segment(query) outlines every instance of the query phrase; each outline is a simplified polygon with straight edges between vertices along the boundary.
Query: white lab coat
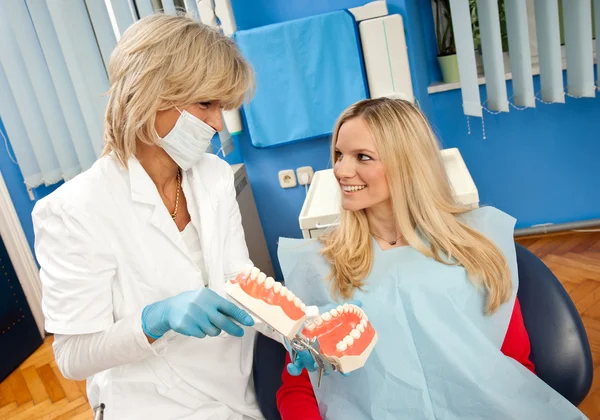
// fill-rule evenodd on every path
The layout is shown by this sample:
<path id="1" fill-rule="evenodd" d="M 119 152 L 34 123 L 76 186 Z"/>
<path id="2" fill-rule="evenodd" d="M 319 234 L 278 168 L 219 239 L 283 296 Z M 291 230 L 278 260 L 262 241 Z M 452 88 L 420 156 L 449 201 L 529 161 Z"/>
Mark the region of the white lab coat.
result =
<path id="1" fill-rule="evenodd" d="M 102 363 L 111 363 L 111 356 L 119 365 L 94 374 L 88 378 L 88 395 L 91 405 L 105 403 L 105 419 L 257 419 L 263 419 L 256 401 L 251 372 L 256 331 L 246 327 L 243 339 L 224 334 L 202 339 L 182 336 L 171 331 L 150 346 L 141 329 L 141 312 L 146 305 L 204 285 L 178 231 L 151 180 L 137 160 L 129 159 L 128 170 L 120 167 L 114 157 L 100 158 L 92 168 L 67 183 L 37 203 L 33 213 L 37 257 L 40 262 L 46 330 L 61 335 L 81 335 L 114 329 L 112 350 L 101 349 L 107 354 L 93 355 Z M 207 154 L 196 166 L 184 173 L 182 184 L 192 221 L 199 231 L 209 287 L 224 297 L 224 283 L 250 263 L 244 237 L 231 167 L 216 156 Z"/>

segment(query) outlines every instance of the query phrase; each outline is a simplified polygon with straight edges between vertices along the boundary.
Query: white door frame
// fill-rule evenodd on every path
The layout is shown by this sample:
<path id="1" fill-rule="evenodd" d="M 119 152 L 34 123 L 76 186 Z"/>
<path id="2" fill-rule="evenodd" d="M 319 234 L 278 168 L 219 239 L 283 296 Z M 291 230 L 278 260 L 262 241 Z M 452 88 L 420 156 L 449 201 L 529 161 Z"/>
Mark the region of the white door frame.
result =
<path id="1" fill-rule="evenodd" d="M 15 208 L 1 172 L 0 173 L 0 234 L 6 247 L 13 266 L 39 330 L 41 336 L 45 338 L 44 322 L 44 318 L 41 305 L 42 299 L 42 290 L 38 267 L 35 261 Z"/>

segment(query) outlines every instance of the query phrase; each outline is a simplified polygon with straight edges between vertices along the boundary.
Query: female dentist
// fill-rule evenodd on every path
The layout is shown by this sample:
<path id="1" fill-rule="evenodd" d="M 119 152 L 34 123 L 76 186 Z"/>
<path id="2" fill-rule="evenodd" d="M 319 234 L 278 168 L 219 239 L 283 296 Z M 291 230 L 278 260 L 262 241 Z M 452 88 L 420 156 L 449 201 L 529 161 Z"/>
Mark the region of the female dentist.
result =
<path id="1" fill-rule="evenodd" d="M 104 153 L 94 166 L 37 203 L 33 213 L 36 253 L 41 269 L 46 330 L 55 334 L 54 351 L 58 367 L 66 378 L 86 380 L 90 405 L 105 404 L 104 419 L 262 419 L 251 378 L 255 331 L 234 324 L 253 325 L 251 316 L 222 297 L 224 283 L 250 264 L 237 204 L 232 171 L 228 164 L 213 155 L 205 153 L 215 132 L 223 128 L 221 109 L 239 107 L 253 87 L 253 71 L 229 39 L 188 17 L 157 14 L 141 20 L 126 31 L 111 56 L 109 101 L 106 112 Z"/>

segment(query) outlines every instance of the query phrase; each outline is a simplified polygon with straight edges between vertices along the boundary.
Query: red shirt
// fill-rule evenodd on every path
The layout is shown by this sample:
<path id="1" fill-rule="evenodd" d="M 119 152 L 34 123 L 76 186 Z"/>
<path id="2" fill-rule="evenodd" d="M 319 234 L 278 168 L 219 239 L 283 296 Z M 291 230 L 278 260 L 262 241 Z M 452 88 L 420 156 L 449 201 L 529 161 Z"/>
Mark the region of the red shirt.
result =
<path id="1" fill-rule="evenodd" d="M 300 376 L 291 376 L 284 367 L 282 375 L 282 385 L 277 394 L 277 402 L 280 413 L 283 420 L 321 420 L 317 403 L 309 377 L 305 369 Z M 519 302 L 517 298 L 501 350 L 503 354 L 512 358 L 519 362 L 535 374 L 534 364 L 529 360 L 530 352 L 530 341 L 523 320 Z M 290 361 L 289 353 L 286 357 L 286 366 Z"/>

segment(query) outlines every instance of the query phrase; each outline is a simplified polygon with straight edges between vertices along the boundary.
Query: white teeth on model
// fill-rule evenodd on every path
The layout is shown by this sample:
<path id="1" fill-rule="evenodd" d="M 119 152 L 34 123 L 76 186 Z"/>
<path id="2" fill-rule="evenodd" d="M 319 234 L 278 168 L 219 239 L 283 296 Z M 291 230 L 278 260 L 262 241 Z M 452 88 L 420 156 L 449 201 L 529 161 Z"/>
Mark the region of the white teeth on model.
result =
<path id="1" fill-rule="evenodd" d="M 343 311 L 345 312 L 349 312 L 351 308 L 350 305 L 346 304 L 344 304 L 343 307 Z"/>
<path id="2" fill-rule="evenodd" d="M 274 286 L 275 281 L 274 280 L 272 277 L 267 277 L 264 284 L 265 284 L 265 289 L 267 289 L 267 290 Z"/>
<path id="3" fill-rule="evenodd" d="M 364 333 L 365 329 L 365 328 L 362 324 L 358 324 L 356 328 L 360 333 Z"/>
<path id="4" fill-rule="evenodd" d="M 298 297 L 294 297 L 293 302 L 294 300 L 294 304 L 298 307 L 300 307 L 302 303 Z"/>
<path id="5" fill-rule="evenodd" d="M 244 271 L 244 276 L 247 277 L 249 276 L 253 267 L 254 266 L 248 266 Z"/>
<path id="6" fill-rule="evenodd" d="M 275 293 L 277 293 L 281 290 L 282 286 L 280 282 L 275 282 L 273 286 L 273 289 Z"/>
<path id="7" fill-rule="evenodd" d="M 314 329 L 315 328 L 315 324 L 314 323 L 310 323 L 306 325 L 305 328 L 310 331 Z"/>
<path id="8" fill-rule="evenodd" d="M 334 318 L 338 316 L 338 311 L 335 309 L 331 309 L 329 313 L 330 313 L 330 315 Z"/>
<path id="9" fill-rule="evenodd" d="M 336 309 L 339 314 L 342 314 L 344 312 L 343 308 L 344 307 L 340 305 L 340 307 L 339 305 Z"/>
<path id="10" fill-rule="evenodd" d="M 341 352 L 345 351 L 347 348 L 347 346 L 345 342 L 344 341 L 340 341 L 336 346 L 336 349 Z"/>
<path id="11" fill-rule="evenodd" d="M 321 319 L 326 322 L 330 321 L 332 317 L 330 313 L 329 312 L 325 312 L 327 313 L 322 314 Z"/>
<path id="12" fill-rule="evenodd" d="M 323 324 L 323 320 L 321 318 L 317 318 L 316 320 L 315 318 L 314 324 L 317 326 L 319 326 Z"/>
<path id="13" fill-rule="evenodd" d="M 364 326 L 362 327 L 365 328 L 367 327 L 367 320 L 363 318 L 360 323 L 360 325 Z"/>
<path id="14" fill-rule="evenodd" d="M 285 292 L 285 296 L 289 302 L 293 301 L 295 297 L 293 293 L 288 289 L 286 289 Z M 283 292 L 283 287 L 282 290 Z"/>
<path id="15" fill-rule="evenodd" d="M 256 280 L 259 274 L 260 274 L 260 270 L 256 267 L 253 267 L 251 270 L 251 278 L 252 280 Z"/>
<path id="16" fill-rule="evenodd" d="M 352 346 L 352 345 L 354 342 L 354 338 L 349 335 L 348 334 L 345 338 L 344 336 L 343 342 L 346 343 L 347 346 Z"/>
<path id="17" fill-rule="evenodd" d="M 302 302 L 300 308 L 304 313 L 306 309 L 306 305 L 303 303 Z"/>
<path id="18" fill-rule="evenodd" d="M 366 188 L 366 185 L 357 186 L 343 185 L 342 187 L 344 191 L 351 192 L 358 191 L 363 189 Z"/>
<path id="19" fill-rule="evenodd" d="M 361 334 L 359 330 L 358 332 L 358 329 L 354 329 L 350 332 L 350 336 L 356 340 L 360 338 Z"/>
<path id="20" fill-rule="evenodd" d="M 266 274 L 262 272 L 261 272 L 258 276 L 257 280 L 258 284 L 263 284 L 266 279 Z"/>

